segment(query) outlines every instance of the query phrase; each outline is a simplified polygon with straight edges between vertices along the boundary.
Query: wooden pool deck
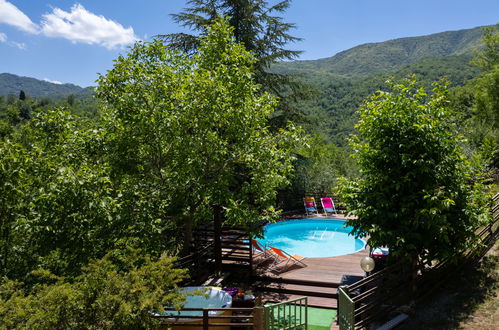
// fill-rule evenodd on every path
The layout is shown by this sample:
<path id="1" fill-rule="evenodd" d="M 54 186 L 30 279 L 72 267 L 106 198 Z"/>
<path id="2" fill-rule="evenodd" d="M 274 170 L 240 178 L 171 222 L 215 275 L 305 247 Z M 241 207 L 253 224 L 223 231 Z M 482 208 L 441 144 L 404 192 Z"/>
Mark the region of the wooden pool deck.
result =
<path id="1" fill-rule="evenodd" d="M 272 272 L 265 268 L 265 264 L 263 264 L 257 269 L 257 273 L 265 276 L 281 278 L 314 281 L 337 283 L 341 283 L 345 276 L 364 276 L 365 274 L 360 267 L 360 260 L 369 254 L 367 250 L 364 250 L 351 254 L 334 257 L 320 258 L 306 258 L 301 261 L 308 266 L 304 267 L 294 265 L 284 272 Z"/>
<path id="2" fill-rule="evenodd" d="M 365 274 L 360 267 L 360 262 L 361 258 L 368 255 L 367 249 L 362 251 L 351 254 L 341 256 L 324 258 L 306 258 L 302 261 L 308 266 L 304 267 L 296 265 L 281 273 L 269 271 L 266 267 L 266 263 L 261 263 L 255 271 L 257 276 L 270 278 L 274 279 L 273 283 L 268 283 L 262 290 L 262 296 L 263 300 L 279 302 L 304 296 L 308 296 L 308 304 L 311 306 L 329 308 L 337 308 L 337 287 L 344 284 L 352 283 L 362 278 Z M 319 292 L 329 296 L 323 297 L 315 296 Z M 310 283 L 306 285 L 299 284 L 304 281 Z"/>

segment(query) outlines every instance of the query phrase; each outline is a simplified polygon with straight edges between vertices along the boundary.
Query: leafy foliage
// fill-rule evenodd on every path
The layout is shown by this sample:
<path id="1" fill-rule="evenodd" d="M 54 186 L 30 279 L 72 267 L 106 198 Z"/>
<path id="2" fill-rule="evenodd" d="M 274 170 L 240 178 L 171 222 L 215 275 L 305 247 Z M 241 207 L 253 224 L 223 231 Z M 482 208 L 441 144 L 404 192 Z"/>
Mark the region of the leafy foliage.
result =
<path id="1" fill-rule="evenodd" d="M 448 106 L 446 85 L 437 85 L 432 94 L 427 95 L 423 88 L 417 88 L 415 80 L 406 84 L 391 84 L 391 92 L 379 92 L 370 98 L 359 110 L 360 122 L 356 125 L 359 133 L 353 144 L 361 175 L 358 180 L 344 183 L 341 191 L 343 201 L 351 213 L 359 218 L 347 222 L 354 227 L 353 233 L 361 237 L 368 237 L 369 246 L 388 246 L 395 256 L 412 259 L 419 257 L 422 263 L 453 256 L 473 243 L 474 231 L 486 213 L 486 206 L 481 197 L 479 181 L 475 181 L 475 187 L 470 187 L 471 172 L 459 145 L 459 137 L 455 132 L 453 114 Z"/>
<path id="2" fill-rule="evenodd" d="M 88 155 L 88 148 L 92 143 L 91 130 L 87 130 L 72 118 L 71 114 L 60 109 L 54 109 L 41 114 L 32 120 L 11 138 L 0 144 L 0 178 L 1 201 L 0 206 L 0 251 L 3 275 L 20 278 L 32 269 L 41 266 L 48 268 L 60 274 L 74 273 L 91 258 L 100 257 L 109 249 L 113 247 L 123 234 L 117 221 L 120 209 L 116 191 L 112 187 L 105 166 L 95 164 L 93 158 Z"/>
<path id="3" fill-rule="evenodd" d="M 223 18 L 227 17 L 229 23 L 233 28 L 233 34 L 236 42 L 240 43 L 256 57 L 253 69 L 255 81 L 262 86 L 263 90 L 280 97 L 280 101 L 277 110 L 273 113 L 271 124 L 279 128 L 285 127 L 288 121 L 300 122 L 304 120 L 302 111 L 293 104 L 297 99 L 302 98 L 307 94 L 309 88 L 305 85 L 298 82 L 288 75 L 269 70 L 271 65 L 280 60 L 290 60 L 297 57 L 302 51 L 290 50 L 285 48 L 289 43 L 301 40 L 288 32 L 294 28 L 294 24 L 284 22 L 282 17 L 272 15 L 282 13 L 289 7 L 291 0 L 279 1 L 270 6 L 266 0 L 187 0 L 189 7 L 180 13 L 172 15 L 175 21 L 181 25 L 199 33 L 205 35 L 208 27 L 219 17 Z M 197 36 L 181 33 L 176 33 L 158 36 L 172 46 L 188 52 L 194 52 L 199 46 L 199 40 Z"/>
<path id="4" fill-rule="evenodd" d="M 253 78 L 251 67 L 255 60 L 246 50 L 231 37 L 229 26 L 226 22 L 218 20 L 201 40 L 197 53 L 191 57 L 172 51 L 160 42 L 137 44 L 126 57 L 120 57 L 111 71 L 99 79 L 97 96 L 105 101 L 104 114 L 113 179 L 127 186 L 127 190 L 158 201 L 160 208 L 143 210 L 159 219 L 171 217 L 180 227 L 183 223 L 187 242 L 194 222 L 213 218 L 213 205 L 222 205 L 229 222 L 242 224 L 276 216 L 274 205 L 277 187 L 285 184 L 292 168 L 288 144 L 298 137 L 291 131 L 282 130 L 276 134 L 271 134 L 266 126 L 277 100 L 266 93 L 261 94 Z"/>
<path id="5" fill-rule="evenodd" d="M 22 126 L 34 116 L 38 113 L 41 113 L 57 107 L 64 107 L 74 114 L 91 119 L 97 117 L 97 103 L 93 96 L 77 96 L 70 94 L 65 97 L 53 95 L 49 97 L 37 98 L 25 93 L 23 99 L 16 97 L 12 93 L 5 97 L 0 95 L 0 138 L 4 137 L 11 134 L 18 128 Z"/>
<path id="6" fill-rule="evenodd" d="M 159 321 L 151 317 L 151 312 L 163 310 L 163 306 L 181 306 L 184 301 L 183 295 L 175 291 L 179 283 L 185 276 L 185 272 L 173 268 L 173 259 L 165 257 L 155 260 L 137 250 L 128 250 L 126 255 L 110 253 L 101 259 L 93 261 L 83 268 L 83 273 L 70 282 L 41 269 L 32 272 L 31 276 L 38 284 L 26 293 L 22 289 L 22 283 L 6 279 L 0 283 L 0 327 L 8 329 L 152 329 L 158 328 Z"/>
<path id="7" fill-rule="evenodd" d="M 484 150 L 490 154 L 488 156 L 490 165 L 497 170 L 499 167 L 499 71 L 499 24 L 492 27 L 488 27 L 484 29 L 483 41 L 485 45 L 484 49 L 478 52 L 473 62 L 484 71 L 474 82 L 474 108 L 472 122 L 478 134 L 474 138 L 488 147 Z"/>
<path id="8" fill-rule="evenodd" d="M 297 153 L 301 156 L 295 161 L 295 174 L 293 182 L 292 193 L 294 197 L 299 196 L 303 196 L 312 192 L 317 193 L 330 193 L 334 191 L 337 186 L 337 179 L 344 176 L 351 177 L 356 176 L 356 166 L 345 150 L 331 143 L 322 137 L 317 135 L 310 138 L 307 143 L 297 149 Z"/>
<path id="9" fill-rule="evenodd" d="M 0 273 L 11 278 L 23 279 L 31 270 L 42 267 L 58 275 L 76 276 L 91 259 L 101 258 L 107 251 L 135 247 L 157 256 L 166 251 L 176 255 L 179 246 L 190 242 L 190 233 L 195 222 L 212 220 L 214 205 L 223 206 L 229 222 L 250 225 L 262 218 L 271 219 L 277 216 L 275 208 L 276 188 L 286 184 L 292 168 L 290 148 L 298 138 L 299 131 L 292 129 L 270 134 L 266 125 L 277 100 L 267 94 L 261 94 L 253 80 L 251 70 L 252 56 L 232 39 L 227 23 L 219 21 L 203 40 L 198 54 L 192 57 L 172 51 L 159 42 L 137 44 L 126 57 L 119 57 L 114 68 L 101 78 L 97 94 L 103 99 L 102 121 L 79 118 L 62 108 L 49 109 L 39 112 L 0 142 Z"/>
<path id="10" fill-rule="evenodd" d="M 482 28 L 482 37 L 483 43 L 485 47 L 483 49 L 475 51 L 475 57 L 473 63 L 480 68 L 485 71 L 489 71 L 496 68 L 499 62 L 499 35 L 498 31 L 499 27 L 499 23 L 493 26 L 489 26 Z"/>

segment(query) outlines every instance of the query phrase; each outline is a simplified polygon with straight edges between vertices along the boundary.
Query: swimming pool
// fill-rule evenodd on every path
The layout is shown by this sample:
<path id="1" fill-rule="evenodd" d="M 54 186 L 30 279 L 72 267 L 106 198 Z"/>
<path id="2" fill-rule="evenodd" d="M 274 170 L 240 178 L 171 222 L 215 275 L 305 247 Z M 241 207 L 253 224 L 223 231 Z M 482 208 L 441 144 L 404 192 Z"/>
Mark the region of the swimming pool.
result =
<path id="1" fill-rule="evenodd" d="M 259 240 L 262 245 L 277 247 L 285 251 L 290 254 L 297 254 L 306 257 L 330 257 L 343 255 L 353 253 L 363 249 L 366 243 L 363 240 L 355 238 L 349 234 L 352 228 L 344 226 L 345 221 L 338 219 L 308 219 L 291 220 L 282 221 L 264 226 L 264 238 Z"/>

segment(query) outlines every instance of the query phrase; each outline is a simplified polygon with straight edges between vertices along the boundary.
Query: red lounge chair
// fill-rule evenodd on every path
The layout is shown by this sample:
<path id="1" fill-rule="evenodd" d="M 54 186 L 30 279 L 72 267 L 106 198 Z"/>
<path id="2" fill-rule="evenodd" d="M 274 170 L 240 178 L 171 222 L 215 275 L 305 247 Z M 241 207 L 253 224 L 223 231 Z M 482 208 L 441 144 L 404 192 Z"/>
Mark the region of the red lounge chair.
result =
<path id="1" fill-rule="evenodd" d="M 304 200 L 304 204 L 305 210 L 307 215 L 314 213 L 314 211 L 317 215 L 318 213 L 314 197 L 305 197 Z"/>
<path id="2" fill-rule="evenodd" d="M 277 266 L 283 262 L 286 261 L 283 267 L 279 267 L 279 271 L 285 271 L 291 266 L 295 264 L 302 265 L 300 266 L 306 267 L 307 265 L 301 261 L 306 258 L 298 255 L 291 255 L 284 251 L 280 249 L 273 247 L 269 247 L 268 252 L 273 259 L 274 257 L 274 263 L 268 267 L 272 270 L 277 270 L 278 268 Z"/>
<path id="3" fill-rule="evenodd" d="M 262 255 L 265 256 L 267 256 L 269 250 L 268 250 L 264 247 L 257 241 L 255 240 L 251 240 L 251 243 L 254 250 L 256 250 L 256 252 L 253 256 L 258 257 Z"/>

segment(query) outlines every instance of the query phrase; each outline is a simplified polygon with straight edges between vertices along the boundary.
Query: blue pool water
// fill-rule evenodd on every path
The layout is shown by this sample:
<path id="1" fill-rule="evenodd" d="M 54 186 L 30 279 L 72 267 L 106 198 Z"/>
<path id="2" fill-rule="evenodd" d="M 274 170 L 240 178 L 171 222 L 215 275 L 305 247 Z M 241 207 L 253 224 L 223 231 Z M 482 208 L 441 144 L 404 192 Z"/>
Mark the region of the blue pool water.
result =
<path id="1" fill-rule="evenodd" d="M 343 255 L 353 253 L 363 249 L 366 243 L 363 240 L 355 238 L 349 234 L 352 228 L 344 226 L 345 221 L 337 219 L 302 219 L 298 220 L 288 220 L 270 224 L 265 226 L 264 239 L 259 240 L 262 245 L 275 247 L 283 250 L 290 254 L 297 254 L 306 257 L 330 257 Z"/>

